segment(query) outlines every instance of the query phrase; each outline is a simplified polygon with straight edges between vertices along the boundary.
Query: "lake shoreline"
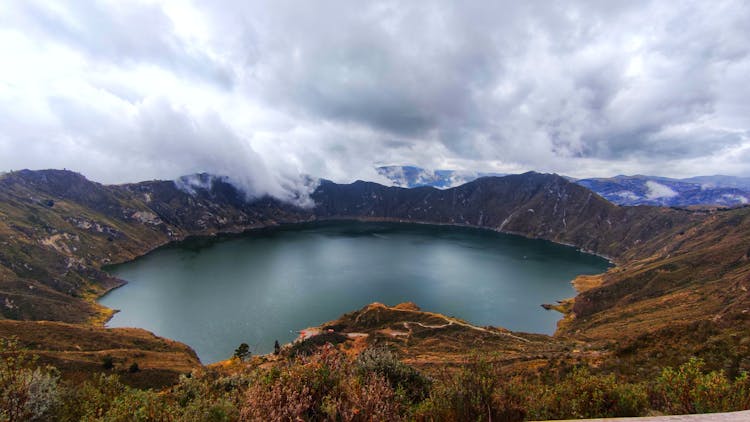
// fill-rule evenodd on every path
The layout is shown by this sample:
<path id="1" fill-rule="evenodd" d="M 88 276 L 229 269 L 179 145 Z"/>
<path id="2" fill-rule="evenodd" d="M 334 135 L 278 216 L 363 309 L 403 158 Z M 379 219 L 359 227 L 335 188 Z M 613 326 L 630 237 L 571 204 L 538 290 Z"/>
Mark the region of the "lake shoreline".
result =
<path id="1" fill-rule="evenodd" d="M 429 284 L 421 287 L 424 283 L 423 276 L 422 278 L 413 279 L 414 276 L 408 276 L 410 281 L 402 286 L 396 285 L 389 287 L 385 287 L 389 284 L 381 285 L 383 287 L 378 287 L 383 292 L 390 292 L 384 296 L 383 294 L 374 292 L 364 298 L 360 297 L 361 301 L 357 301 L 350 306 L 342 308 L 338 307 L 336 309 L 337 312 L 344 313 L 348 312 L 352 309 L 360 307 L 363 303 L 369 303 L 375 300 L 382 300 L 389 304 L 392 301 L 400 302 L 406 300 L 412 300 L 418 302 L 422 306 L 433 311 L 465 318 L 473 323 L 481 325 L 489 325 L 506 327 L 511 326 L 513 331 L 521 331 L 531 333 L 538 333 L 547 336 L 555 335 L 557 318 L 551 321 L 549 316 L 541 316 L 537 314 L 537 316 L 529 320 L 513 317 L 509 318 L 514 321 L 520 322 L 521 325 L 508 322 L 507 312 L 517 306 L 518 305 L 512 305 L 515 307 L 507 307 L 510 305 L 500 305 L 507 300 L 502 298 L 508 293 L 504 293 L 508 287 L 502 287 L 510 284 L 515 286 L 510 289 L 514 292 L 506 299 L 514 301 L 524 297 L 532 298 L 532 301 L 529 306 L 525 305 L 525 301 L 523 306 L 528 309 L 538 309 L 537 306 L 542 302 L 555 297 L 568 297 L 568 295 L 559 295 L 553 294 L 544 296 L 541 292 L 547 291 L 550 292 L 557 290 L 548 290 L 548 288 L 544 288 L 540 290 L 536 287 L 530 287 L 533 285 L 538 285 L 538 281 L 534 281 L 534 283 L 530 284 L 523 283 L 524 280 L 530 277 L 535 280 L 537 276 L 531 275 L 532 273 L 526 276 L 523 276 L 524 273 L 519 273 L 515 275 L 511 275 L 511 273 L 506 273 L 502 266 L 512 265 L 505 260 L 510 259 L 518 264 L 511 264 L 519 267 L 516 268 L 525 268 L 527 269 L 522 271 L 532 271 L 535 275 L 538 267 L 533 266 L 529 267 L 530 264 L 525 264 L 527 252 L 523 248 L 530 248 L 528 254 L 530 259 L 534 262 L 546 262 L 548 256 L 554 260 L 549 262 L 554 264 L 552 265 L 562 265 L 561 268 L 575 268 L 568 265 L 592 265 L 599 266 L 601 269 L 604 265 L 608 265 L 609 261 L 593 259 L 594 254 L 589 254 L 577 248 L 571 247 L 567 245 L 562 245 L 557 242 L 549 241 L 545 239 L 535 239 L 512 233 L 506 233 L 496 230 L 491 230 L 481 227 L 472 227 L 467 225 L 445 224 L 433 224 L 422 222 L 417 223 L 409 221 L 393 221 L 389 219 L 389 221 L 385 221 L 381 219 L 376 221 L 364 221 L 361 219 L 317 219 L 319 220 L 297 222 L 289 224 L 269 225 L 271 226 L 258 227 L 248 230 L 240 232 L 222 233 L 213 234 L 206 236 L 195 236 L 185 237 L 179 242 L 170 242 L 162 246 L 162 248 L 167 247 L 166 252 L 170 256 L 179 256 L 182 254 L 187 254 L 191 256 L 195 254 L 200 254 L 194 256 L 200 256 L 204 248 L 211 248 L 222 243 L 223 240 L 239 240 L 250 234 L 261 232 L 275 233 L 275 232 L 281 233 L 282 239 L 286 236 L 292 234 L 288 232 L 304 232 L 308 229 L 312 229 L 313 232 L 318 232 L 326 236 L 330 234 L 336 239 L 338 230 L 343 230 L 342 234 L 346 237 L 354 237 L 351 239 L 358 239 L 362 235 L 369 236 L 368 232 L 373 231 L 376 238 L 383 238 L 376 233 L 383 231 L 382 234 L 390 238 L 392 234 L 397 235 L 396 240 L 401 236 L 406 236 L 407 238 L 416 237 L 416 238 L 420 245 L 427 245 L 436 247 L 439 249 L 433 249 L 433 252 L 427 252 L 434 254 L 434 251 L 442 250 L 442 253 L 449 253 L 446 257 L 456 258 L 454 259 L 450 259 L 435 267 L 427 261 L 423 262 L 417 255 L 412 256 L 413 252 L 409 252 L 403 256 L 398 256 L 394 262 L 399 262 L 402 268 L 398 269 L 391 269 L 396 273 L 387 276 L 389 280 L 396 280 L 400 278 L 403 273 L 405 275 L 410 273 L 412 264 L 409 260 L 412 259 L 417 259 L 419 260 L 414 262 L 422 262 L 419 265 L 425 266 L 426 271 L 436 271 L 441 274 L 450 274 L 452 275 L 439 276 L 434 280 L 440 283 L 445 283 L 445 281 L 438 281 L 442 277 L 447 280 L 453 280 L 454 285 L 457 280 L 473 280 L 472 282 L 476 289 L 471 291 L 462 293 L 457 292 L 455 293 L 463 298 L 461 305 L 451 305 L 446 308 L 444 303 L 452 303 L 450 302 L 443 302 L 447 299 L 441 299 L 439 301 L 444 304 L 436 307 L 435 297 L 430 301 L 425 301 L 424 298 L 420 299 L 420 297 L 424 297 L 425 294 L 429 296 L 434 296 L 434 293 L 429 293 L 432 289 Z M 469 252 L 460 252 L 456 254 L 449 252 L 451 249 L 445 249 L 442 241 L 437 240 L 438 239 L 445 239 L 446 243 L 462 249 L 468 251 L 472 254 L 476 255 L 476 251 L 481 250 L 481 255 L 486 255 L 491 256 L 499 253 L 498 257 L 505 257 L 495 263 L 496 258 L 491 258 L 494 263 L 492 268 L 497 268 L 496 270 L 490 269 L 482 269 L 483 267 L 476 267 L 476 274 L 471 276 L 471 269 L 468 274 L 466 272 L 468 268 L 473 268 L 475 264 L 472 264 L 472 260 L 466 261 L 463 260 L 471 258 L 466 258 L 463 254 Z M 141 323 L 134 323 L 126 325 L 140 327 L 157 332 L 163 336 L 174 338 L 176 336 L 168 334 L 169 332 L 160 331 L 156 328 L 159 324 L 144 325 L 145 321 L 141 321 Z M 313 274 L 321 274 L 321 283 L 325 284 L 328 283 L 326 275 L 326 270 L 309 270 L 311 274 L 307 274 L 305 280 L 312 280 L 312 278 L 318 279 L 319 277 Z M 499 317 L 487 318 L 487 306 L 492 303 L 496 303 L 491 306 L 501 306 Z M 235 256 L 230 247 L 225 245 L 222 248 L 224 254 L 228 254 L 229 258 L 224 259 L 235 260 L 240 259 L 236 262 L 244 262 L 245 258 L 241 258 L 242 255 Z M 346 253 L 344 255 L 337 257 L 337 253 L 327 249 L 324 249 L 314 257 L 309 259 L 319 259 L 332 253 L 335 259 L 345 259 Z M 291 324 L 289 329 L 295 330 L 303 325 L 307 325 L 312 322 L 315 323 L 315 313 L 312 313 L 309 320 L 304 320 L 296 325 Z M 110 301 L 108 302 L 100 303 L 104 306 L 110 306 L 113 308 L 119 308 L 127 311 L 128 308 L 125 305 Z M 189 341 L 183 335 L 182 337 L 178 336 L 177 338 L 198 349 L 202 349 L 199 344 Z M 482 295 L 487 293 L 479 293 L 482 289 L 486 289 L 491 288 L 492 295 L 488 297 L 487 301 L 481 299 Z M 506 280 L 495 285 L 498 287 L 488 287 L 486 279 L 493 280 Z M 187 248 L 180 252 L 180 245 L 192 240 L 196 241 L 196 244 L 187 246 Z M 117 266 L 111 265 L 106 268 L 106 269 L 116 274 L 120 278 L 128 278 L 112 270 Z M 545 328 L 533 328 L 537 323 L 532 321 L 550 321 L 543 324 Z M 453 230 L 438 230 L 436 231 L 429 228 L 430 225 L 438 228 L 442 227 L 448 229 L 458 229 L 454 232 Z M 387 226 L 377 227 L 378 226 L 369 227 L 369 223 L 387 223 Z M 564 280 L 569 281 L 568 276 L 575 278 L 572 276 L 579 273 L 574 269 L 572 269 L 573 273 L 569 275 L 564 276 Z M 497 238 L 481 233 L 497 233 L 503 236 Z M 320 320 L 333 318 L 339 315 L 330 313 Z M 551 275 L 545 275 L 543 280 L 554 280 L 554 276 L 550 274 Z M 314 286 L 318 283 L 316 282 L 305 281 L 306 286 Z M 366 242 L 362 254 L 373 253 L 372 251 L 368 251 Z M 126 326 L 124 325 L 111 324 L 111 320 L 105 325 L 109 327 L 120 326 Z M 161 261 L 161 266 L 167 268 L 171 266 L 169 263 Z M 377 243 L 379 248 L 384 248 L 389 249 L 390 245 L 385 247 L 383 243 Z M 121 319 L 119 324 L 126 324 L 129 317 L 125 317 L 125 319 Z M 400 226 L 412 226 L 412 228 L 407 230 L 401 230 Z M 565 248 L 558 250 L 552 245 L 565 246 Z M 437 236 L 436 241 L 430 240 L 430 237 L 434 234 Z M 348 274 L 343 277 L 353 277 L 357 280 L 358 276 Z M 358 243 L 351 243 L 352 247 L 359 249 Z M 265 236 L 256 239 L 256 241 L 264 242 Z M 443 288 L 438 287 L 442 284 L 437 284 L 438 292 L 443 292 Z M 584 261 L 579 261 L 573 257 L 581 256 Z M 267 238 L 271 239 L 275 239 L 277 235 L 273 234 Z M 390 265 L 383 263 L 378 264 L 373 264 L 387 267 Z M 529 241 L 538 241 L 541 240 L 543 243 L 529 243 Z M 170 251 L 169 246 L 171 245 L 177 247 L 175 249 Z M 161 298 L 168 293 L 160 291 Z M 475 238 L 478 243 L 476 246 L 472 246 Z M 152 249 L 148 254 L 144 254 L 142 257 L 149 255 L 154 251 Z M 172 291 L 182 290 L 182 288 L 174 288 L 174 286 Z M 465 262 L 470 267 L 466 268 L 462 262 Z M 476 298 L 472 299 L 472 295 L 480 295 Z M 378 258 L 378 252 L 374 252 L 377 260 Z M 161 321 L 157 316 L 157 319 L 151 319 L 154 321 Z M 426 246 L 417 246 L 421 250 Z M 466 278 L 461 275 L 456 275 L 466 273 Z M 586 270 L 581 270 L 585 273 L 591 274 L 591 272 L 586 272 Z M 139 289 L 144 290 L 141 283 Z M 345 223 L 344 226 L 340 226 L 339 223 Z M 227 307 L 233 307 L 228 302 Z M 256 338 L 258 336 L 253 334 L 252 338 Z M 482 317 L 477 317 L 477 315 L 486 315 Z M 564 288 L 567 292 L 570 287 Z M 182 295 L 187 295 L 188 293 L 183 292 Z M 571 285 L 566 282 L 567 287 Z M 213 295 L 216 293 L 209 293 L 209 295 Z M 520 312 L 518 309 L 513 312 Z M 590 258 L 585 258 L 585 256 L 590 256 Z M 199 266 L 204 264 L 195 264 Z M 519 270 L 510 270 L 514 272 Z M 545 281 L 546 284 L 551 281 Z M 459 309 L 464 309 L 464 311 L 460 311 Z M 467 313 L 465 310 L 471 310 Z M 537 311 L 528 311 L 532 313 Z M 506 313 L 505 317 L 501 316 Z M 354 223 L 350 225 L 346 223 Z M 493 245 L 497 245 L 497 249 Z M 537 261 L 541 259 L 545 261 Z M 496 283 L 499 281 L 495 281 L 492 283 Z M 575 294 L 574 290 L 571 294 Z M 211 307 L 215 305 L 207 305 Z M 121 314 L 120 318 L 124 318 Z M 533 299 L 535 296 L 538 299 Z M 501 243 L 494 243 L 498 241 Z M 501 252 L 505 250 L 508 252 Z M 486 257 L 480 259 L 487 259 Z M 196 294 L 194 292 L 189 294 Z M 416 272 L 419 273 L 420 269 Z M 329 233 L 329 227 L 331 228 Z M 481 236 L 476 238 L 475 236 Z M 321 240 L 317 240 L 319 243 Z M 358 242 L 361 240 L 355 240 Z M 468 286 L 473 284 L 467 284 Z M 395 299 L 392 297 L 398 297 Z M 543 297 L 540 299 L 537 297 Z M 273 300 L 272 298 L 267 300 Z M 503 246 L 505 244 L 508 246 Z M 313 250 L 318 250 L 314 248 Z M 498 288 L 501 290 L 496 290 Z M 216 324 L 215 322 L 211 324 Z M 409 251 L 410 249 L 405 250 Z"/>

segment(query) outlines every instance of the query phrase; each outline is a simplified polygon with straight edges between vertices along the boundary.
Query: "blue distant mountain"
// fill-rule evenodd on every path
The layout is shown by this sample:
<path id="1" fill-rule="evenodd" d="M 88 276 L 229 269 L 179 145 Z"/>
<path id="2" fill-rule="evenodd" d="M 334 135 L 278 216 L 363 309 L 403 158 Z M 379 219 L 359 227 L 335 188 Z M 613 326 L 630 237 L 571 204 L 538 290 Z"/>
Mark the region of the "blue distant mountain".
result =
<path id="1" fill-rule="evenodd" d="M 578 184 L 591 189 L 612 202 L 622 205 L 652 205 L 675 206 L 707 205 L 734 206 L 747 204 L 750 199 L 750 185 L 745 185 L 741 178 L 734 178 L 727 176 L 709 176 L 686 179 L 676 179 L 639 175 L 633 176 L 618 176 L 611 178 L 596 178 L 575 180 Z"/>
<path id="2" fill-rule="evenodd" d="M 506 174 L 498 173 L 468 172 L 451 170 L 430 170 L 414 166 L 383 166 L 377 168 L 379 174 L 383 175 L 391 181 L 394 186 L 405 187 L 410 188 L 424 186 L 430 186 L 443 189 L 458 186 L 481 177 L 490 176 L 502 176 Z"/>
<path id="3" fill-rule="evenodd" d="M 690 206 L 695 205 L 739 206 L 750 203 L 750 178 L 718 175 L 712 176 L 700 176 L 683 179 L 678 179 L 641 175 L 629 176 L 619 175 L 611 178 L 569 179 L 597 193 L 611 202 L 622 205 Z M 491 176 L 500 176 L 504 174 L 445 170 L 429 170 L 414 166 L 384 166 L 377 169 L 379 173 L 389 179 L 394 186 L 407 187 L 430 186 L 443 189 L 460 185 L 480 177 Z"/>

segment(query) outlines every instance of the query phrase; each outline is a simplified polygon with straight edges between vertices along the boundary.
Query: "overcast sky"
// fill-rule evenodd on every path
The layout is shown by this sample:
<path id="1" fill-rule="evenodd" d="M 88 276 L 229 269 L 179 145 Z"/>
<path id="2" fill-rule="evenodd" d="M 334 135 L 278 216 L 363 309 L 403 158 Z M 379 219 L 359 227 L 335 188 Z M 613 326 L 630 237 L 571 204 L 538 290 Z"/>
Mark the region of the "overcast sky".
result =
<path id="1" fill-rule="evenodd" d="M 678 177 L 705 174 L 750 175 L 750 2 L 744 1 L 404 1 L 120 1 L 60 1 L 2 0 L 0 12 L 0 171 L 24 168 L 69 168 L 105 183 L 164 178 L 203 171 L 229 175 L 252 192 L 280 193 L 301 173 L 347 182 L 358 178 L 376 180 L 375 165 L 410 164 L 433 168 L 504 172 L 543 171 L 580 177 L 638 173 Z"/>

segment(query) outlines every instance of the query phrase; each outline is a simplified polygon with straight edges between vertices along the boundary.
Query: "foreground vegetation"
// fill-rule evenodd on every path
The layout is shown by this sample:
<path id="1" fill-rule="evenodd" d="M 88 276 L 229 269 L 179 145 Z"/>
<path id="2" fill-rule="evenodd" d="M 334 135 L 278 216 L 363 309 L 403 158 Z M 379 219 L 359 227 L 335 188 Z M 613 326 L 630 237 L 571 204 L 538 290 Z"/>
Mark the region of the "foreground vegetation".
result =
<path id="1" fill-rule="evenodd" d="M 703 413 L 750 409 L 750 378 L 744 373 L 732 380 L 721 371 L 705 372 L 702 361 L 694 358 L 675 369 L 666 367 L 656 379 L 639 383 L 625 382 L 613 374 L 598 373 L 584 366 L 548 368 L 532 374 L 502 375 L 495 366 L 478 356 L 463 366 L 426 374 L 399 361 L 394 353 L 385 348 L 368 349 L 357 355 L 328 344 L 314 350 L 284 349 L 280 356 L 258 357 L 247 363 L 237 360 L 227 366 L 201 370 L 182 377 L 179 383 L 164 391 L 143 390 L 126 386 L 113 374 L 101 373 L 80 384 L 62 380 L 55 368 L 41 366 L 14 341 L 2 339 L 0 346 L 0 420 L 126 421 L 341 420 L 516 420 L 628 416 L 655 414 Z"/>

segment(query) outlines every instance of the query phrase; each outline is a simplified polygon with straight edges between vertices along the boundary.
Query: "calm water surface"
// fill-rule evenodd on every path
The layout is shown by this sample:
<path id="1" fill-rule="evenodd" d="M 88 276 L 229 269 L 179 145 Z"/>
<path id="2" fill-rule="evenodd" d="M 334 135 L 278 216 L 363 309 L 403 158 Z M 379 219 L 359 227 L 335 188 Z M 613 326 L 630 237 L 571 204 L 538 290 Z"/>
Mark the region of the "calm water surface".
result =
<path id="1" fill-rule="evenodd" d="M 325 322 L 375 301 L 391 305 L 411 300 L 424 309 L 458 317 L 475 324 L 500 326 L 519 331 L 552 333 L 560 314 L 540 308 L 540 304 L 572 297 L 575 293 L 569 281 L 577 275 L 600 273 L 609 266 L 604 259 L 553 243 L 474 229 L 402 224 L 338 222 L 299 225 L 253 232 L 239 236 L 190 240 L 162 248 L 132 262 L 110 268 L 110 272 L 130 283 L 109 293 L 100 300 L 103 305 L 120 310 L 108 325 L 114 327 L 131 326 L 145 328 L 159 335 L 181 341 L 193 347 L 205 364 L 229 357 L 238 344 L 246 341 L 256 353 L 270 353 L 277 338 L 282 344 L 295 338 L 297 330 Z"/>

